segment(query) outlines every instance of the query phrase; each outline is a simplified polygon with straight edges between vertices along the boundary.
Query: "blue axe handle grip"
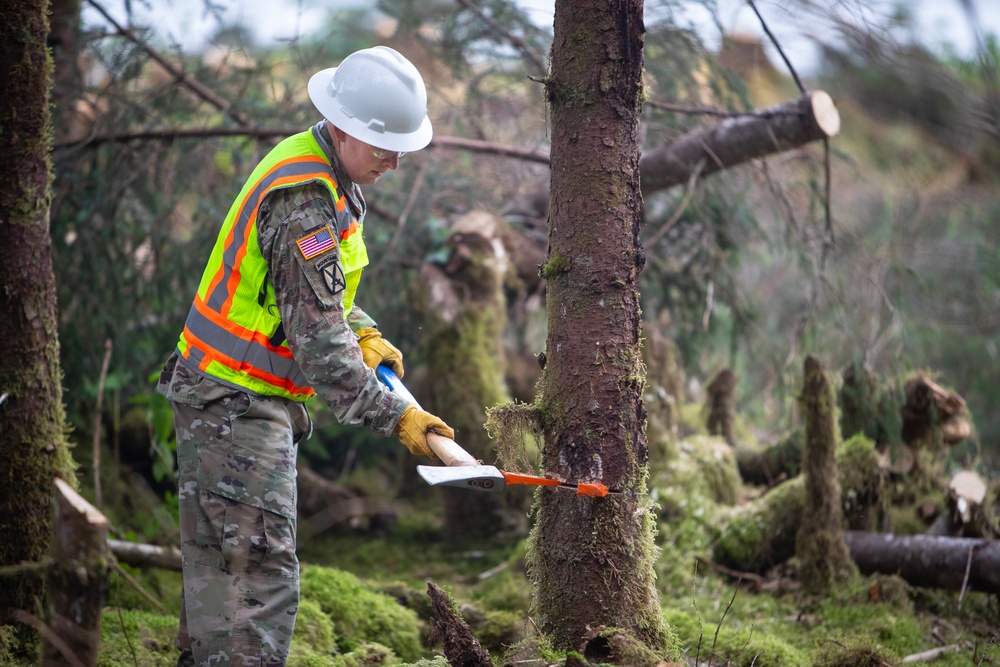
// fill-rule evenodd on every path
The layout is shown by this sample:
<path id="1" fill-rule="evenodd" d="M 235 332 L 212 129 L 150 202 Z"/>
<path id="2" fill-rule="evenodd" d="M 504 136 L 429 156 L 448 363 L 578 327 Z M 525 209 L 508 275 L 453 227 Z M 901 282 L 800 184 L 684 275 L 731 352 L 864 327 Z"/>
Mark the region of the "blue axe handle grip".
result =
<path id="1" fill-rule="evenodd" d="M 419 408 L 419 403 L 407 389 L 399 378 L 389 366 L 385 365 L 379 365 L 376 369 L 376 374 L 379 380 L 393 392 Z"/>

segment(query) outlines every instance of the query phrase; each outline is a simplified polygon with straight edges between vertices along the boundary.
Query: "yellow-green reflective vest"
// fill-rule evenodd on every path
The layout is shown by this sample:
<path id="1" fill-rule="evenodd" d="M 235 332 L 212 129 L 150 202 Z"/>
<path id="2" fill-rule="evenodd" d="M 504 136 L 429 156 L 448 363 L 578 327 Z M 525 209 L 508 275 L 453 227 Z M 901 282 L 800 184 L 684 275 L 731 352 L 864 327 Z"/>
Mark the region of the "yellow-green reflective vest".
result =
<path id="1" fill-rule="evenodd" d="M 218 237 L 185 324 L 178 346 L 179 353 L 188 365 L 211 377 L 262 395 L 281 396 L 303 402 L 315 393 L 292 356 L 278 317 L 272 281 L 267 279 L 267 265 L 258 246 L 257 219 L 260 205 L 268 194 L 277 190 L 316 181 L 327 187 L 334 202 L 340 234 L 339 255 L 346 282 L 343 293 L 344 317 L 350 314 L 363 267 L 369 264 L 361 227 L 338 188 L 330 163 L 310 129 L 283 140 L 255 168 L 230 210 Z"/>

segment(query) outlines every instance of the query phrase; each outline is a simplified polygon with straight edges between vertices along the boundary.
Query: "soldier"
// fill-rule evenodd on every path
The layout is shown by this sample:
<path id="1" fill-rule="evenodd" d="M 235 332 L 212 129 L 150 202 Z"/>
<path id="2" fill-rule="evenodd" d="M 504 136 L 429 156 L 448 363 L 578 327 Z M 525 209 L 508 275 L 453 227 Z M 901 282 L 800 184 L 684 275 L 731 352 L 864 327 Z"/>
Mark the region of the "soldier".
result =
<path id="1" fill-rule="evenodd" d="M 161 373 L 158 389 L 172 402 L 176 427 L 183 576 L 178 665 L 285 665 L 298 606 L 299 572 L 296 551 L 296 457 L 298 445 L 313 429 L 304 401 L 317 393 L 341 423 L 367 427 L 383 437 L 395 434 L 412 453 L 435 458 L 425 439 L 429 430 L 453 438 L 455 433 L 441 420 L 387 391 L 371 370 L 384 362 L 403 377 L 401 352 L 382 337 L 373 320 L 354 303 L 360 278 L 368 259 L 362 235 L 366 206 L 359 186 L 376 183 L 385 172 L 396 168 L 403 154 L 425 148 L 433 132 L 426 112 L 426 90 L 419 72 L 405 57 L 385 46 L 352 53 L 338 66 L 312 75 L 307 92 L 324 119 L 308 130 L 283 140 L 255 168 L 230 210 L 213 249 L 178 344 Z"/>

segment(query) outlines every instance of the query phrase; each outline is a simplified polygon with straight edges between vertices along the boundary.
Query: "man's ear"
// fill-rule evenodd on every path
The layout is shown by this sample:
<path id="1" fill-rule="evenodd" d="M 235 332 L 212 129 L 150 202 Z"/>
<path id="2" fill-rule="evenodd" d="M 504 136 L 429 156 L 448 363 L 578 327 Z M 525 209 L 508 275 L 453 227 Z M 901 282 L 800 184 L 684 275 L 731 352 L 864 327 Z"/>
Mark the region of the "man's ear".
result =
<path id="1" fill-rule="evenodd" d="M 328 121 L 327 120 L 326 126 L 330 132 L 331 138 L 334 142 L 339 143 L 345 141 L 347 135 L 345 132 Z"/>

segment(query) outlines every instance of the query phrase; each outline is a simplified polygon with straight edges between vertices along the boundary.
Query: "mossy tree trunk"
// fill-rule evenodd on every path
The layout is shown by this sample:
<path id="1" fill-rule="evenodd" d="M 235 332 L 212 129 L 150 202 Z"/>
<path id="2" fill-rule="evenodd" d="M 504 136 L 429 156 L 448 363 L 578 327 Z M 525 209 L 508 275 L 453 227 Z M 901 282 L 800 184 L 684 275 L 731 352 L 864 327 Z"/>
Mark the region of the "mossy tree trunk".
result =
<path id="1" fill-rule="evenodd" d="M 706 388 L 708 396 L 707 404 L 708 412 L 706 420 L 706 426 L 709 434 L 721 436 L 730 446 L 735 446 L 735 440 L 733 430 L 733 425 L 735 418 L 735 392 L 736 378 L 734 373 L 729 369 L 724 369 L 718 373 Z"/>
<path id="2" fill-rule="evenodd" d="M 0 357 L 0 456 L 3 460 L 3 477 L 0 481 L 0 515 L 8 519 L 0 523 L 0 566 L 39 561 L 49 554 L 53 478 L 75 479 L 67 442 L 61 387 L 55 289 L 48 224 L 51 194 L 51 128 L 49 106 L 51 65 L 46 46 L 49 2 L 5 2 L 0 10 L 0 71 L 3 77 L 3 93 L 0 97 L 0 246 L 5 254 L 0 266 L 0 334 L 4 349 Z M 40 577 L 26 575 L 5 579 L 0 587 L 0 609 L 20 609 L 38 615 L 43 587 Z"/>
<path id="3" fill-rule="evenodd" d="M 638 236 L 641 214 L 637 129 L 641 103 L 643 54 L 642 0 L 556 0 L 554 38 L 546 90 L 552 118 L 552 168 L 548 258 L 541 272 L 548 279 L 546 365 L 538 404 L 544 437 L 543 464 L 546 474 L 571 483 L 598 482 L 623 493 L 593 500 L 559 490 L 540 491 L 528 560 L 534 586 L 535 616 L 558 648 L 587 651 L 604 642 L 592 629 L 607 626 L 623 629 L 654 650 L 667 651 L 667 641 L 654 584 L 653 520 L 645 497 L 647 450 L 640 343 L 640 312 L 637 279 L 643 261 Z"/>
<path id="4" fill-rule="evenodd" d="M 800 560 L 800 577 L 807 590 L 824 593 L 851 577 L 856 571 L 843 538 L 843 520 L 837 474 L 836 452 L 839 439 L 834 391 L 821 362 L 813 356 L 807 356 L 804 362 L 804 381 L 800 402 L 805 424 L 805 441 L 803 460 L 806 493 L 803 520 L 796 538 L 796 553 Z"/>
<path id="5" fill-rule="evenodd" d="M 499 236 L 502 223 L 496 216 L 482 211 L 473 211 L 454 221 L 448 241 L 451 256 L 444 267 L 424 265 L 415 301 L 423 312 L 424 349 L 429 377 L 422 395 L 424 408 L 442 416 L 456 432 L 456 441 L 475 458 L 491 463 L 495 461 L 489 436 L 484 429 L 485 408 L 511 400 L 504 379 L 502 337 L 506 316 L 503 288 L 506 262 Z M 527 529 L 525 516 L 529 498 L 517 490 L 504 494 L 472 493 L 464 489 L 442 488 L 446 528 L 452 540 L 481 542 L 494 538 L 522 537 Z"/>

